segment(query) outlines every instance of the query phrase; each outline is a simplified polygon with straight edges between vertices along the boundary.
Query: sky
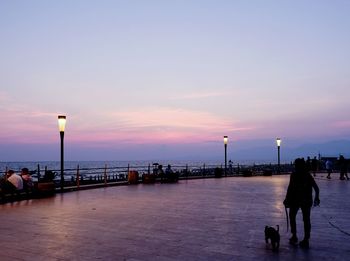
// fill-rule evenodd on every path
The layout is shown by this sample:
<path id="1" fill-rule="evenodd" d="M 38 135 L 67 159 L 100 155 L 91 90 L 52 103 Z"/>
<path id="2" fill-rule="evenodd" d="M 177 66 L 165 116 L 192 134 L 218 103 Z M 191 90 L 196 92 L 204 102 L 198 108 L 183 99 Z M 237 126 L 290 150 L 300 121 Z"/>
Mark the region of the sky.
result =
<path id="1" fill-rule="evenodd" d="M 223 155 L 223 135 L 229 136 L 228 157 L 233 160 L 254 160 L 265 155 L 265 160 L 274 160 L 276 156 L 275 137 L 281 137 L 283 148 L 295 149 L 306 144 L 329 144 L 330 150 L 334 141 L 350 141 L 349 99 L 350 95 L 350 33 L 350 2 L 345 0 L 325 1 L 258 1 L 192 0 L 68 1 L 27 1 L 5 0 L 0 2 L 0 117 L 2 124 L 0 131 L 0 161 L 59 160 L 60 148 L 57 115 L 67 115 L 65 137 L 65 160 L 136 160 L 159 159 L 221 159 Z M 338 153 L 350 152 L 346 147 Z M 286 154 L 281 159 L 290 160 Z"/>

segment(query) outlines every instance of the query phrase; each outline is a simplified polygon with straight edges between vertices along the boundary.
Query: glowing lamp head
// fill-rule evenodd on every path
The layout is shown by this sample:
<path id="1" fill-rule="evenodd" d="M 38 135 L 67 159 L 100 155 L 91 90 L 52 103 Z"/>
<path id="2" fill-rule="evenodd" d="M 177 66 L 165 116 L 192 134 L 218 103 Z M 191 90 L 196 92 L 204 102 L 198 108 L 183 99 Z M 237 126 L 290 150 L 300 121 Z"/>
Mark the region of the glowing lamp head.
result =
<path id="1" fill-rule="evenodd" d="M 64 132 L 65 130 L 66 120 L 66 116 L 62 115 L 59 115 L 58 118 L 58 122 L 59 130 L 60 132 Z"/>
<path id="2" fill-rule="evenodd" d="M 276 141 L 278 147 L 280 147 L 281 143 L 281 139 L 279 138 L 277 138 Z"/>
<path id="3" fill-rule="evenodd" d="M 228 136 L 224 136 L 224 145 L 227 145 L 228 141 Z"/>

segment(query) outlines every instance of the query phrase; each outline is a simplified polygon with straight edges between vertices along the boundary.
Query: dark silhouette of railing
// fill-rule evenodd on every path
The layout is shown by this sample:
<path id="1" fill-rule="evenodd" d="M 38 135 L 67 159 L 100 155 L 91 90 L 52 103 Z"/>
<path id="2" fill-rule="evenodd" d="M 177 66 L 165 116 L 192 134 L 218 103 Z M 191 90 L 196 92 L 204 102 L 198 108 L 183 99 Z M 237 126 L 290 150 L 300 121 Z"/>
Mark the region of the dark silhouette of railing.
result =
<path id="1" fill-rule="evenodd" d="M 138 181 L 142 182 L 143 175 L 147 174 L 156 175 L 155 183 L 156 182 L 160 181 L 160 177 L 157 177 L 157 170 L 158 164 L 132 166 L 128 164 L 127 166 L 119 167 L 109 167 L 106 165 L 102 167 L 90 168 L 81 168 L 78 164 L 76 168 L 70 168 L 64 169 L 64 189 L 81 189 L 95 186 L 128 184 L 128 176 L 130 171 L 136 171 L 139 175 Z M 172 165 L 172 171 L 177 175 L 179 180 L 183 179 L 206 178 L 220 177 L 223 175 L 218 175 L 219 170 L 225 171 L 222 165 L 187 165 Z M 279 174 L 277 165 L 270 164 L 238 165 L 229 165 L 226 170 L 227 177 L 242 176 L 249 176 L 264 175 L 266 176 Z M 31 170 L 34 180 L 40 183 L 48 172 L 54 174 L 53 182 L 58 189 L 60 182 L 60 170 L 56 169 L 47 169 L 47 167 L 41 170 L 39 165 L 37 170 Z M 281 164 L 280 169 L 280 174 L 286 174 L 291 172 L 293 168 L 292 164 Z"/>
<path id="2" fill-rule="evenodd" d="M 226 170 L 226 175 L 224 175 L 225 171 L 223 165 L 209 165 L 205 164 L 199 165 L 171 165 L 172 171 L 171 177 L 166 175 L 162 176 L 158 174 L 158 169 L 159 163 L 153 164 L 131 166 L 129 163 L 127 166 L 109 167 L 107 164 L 101 167 L 85 168 L 81 168 L 78 164 L 76 168 L 65 168 L 63 174 L 64 179 L 63 186 L 63 190 L 61 190 L 61 177 L 59 169 L 49 169 L 45 166 L 43 170 L 38 164 L 36 169 L 30 171 L 35 186 L 29 191 L 17 191 L 2 198 L 0 202 L 6 202 L 7 199 L 16 200 L 51 195 L 57 192 L 61 192 L 110 186 L 124 185 L 138 183 L 151 183 L 158 182 L 162 183 L 169 182 L 175 182 L 186 179 L 214 178 L 244 176 L 245 177 L 262 175 L 267 176 L 285 174 L 290 173 L 293 169 L 293 165 L 289 164 L 284 164 L 280 165 L 280 172 L 278 172 L 278 166 L 273 164 L 235 165 L 229 164 Z M 130 181 L 131 174 L 137 173 L 136 180 Z"/>

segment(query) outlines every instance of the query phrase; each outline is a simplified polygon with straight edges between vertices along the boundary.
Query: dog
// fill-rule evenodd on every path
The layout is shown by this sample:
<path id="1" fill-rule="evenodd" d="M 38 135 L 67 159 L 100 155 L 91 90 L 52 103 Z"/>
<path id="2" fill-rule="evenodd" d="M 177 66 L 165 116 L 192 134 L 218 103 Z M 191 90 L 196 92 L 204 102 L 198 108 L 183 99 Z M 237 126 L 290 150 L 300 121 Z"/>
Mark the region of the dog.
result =
<path id="1" fill-rule="evenodd" d="M 273 251 L 278 251 L 280 242 L 279 225 L 277 225 L 277 230 L 274 228 L 269 226 L 265 226 L 265 238 L 266 244 L 268 244 L 268 240 L 270 239 Z"/>

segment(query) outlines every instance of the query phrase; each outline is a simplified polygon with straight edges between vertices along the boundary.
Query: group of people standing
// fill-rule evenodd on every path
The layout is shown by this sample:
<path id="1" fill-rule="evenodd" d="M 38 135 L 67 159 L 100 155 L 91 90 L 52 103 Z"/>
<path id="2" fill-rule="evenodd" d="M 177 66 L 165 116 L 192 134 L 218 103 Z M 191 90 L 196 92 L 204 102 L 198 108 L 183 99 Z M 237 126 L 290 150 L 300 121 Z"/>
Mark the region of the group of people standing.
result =
<path id="1" fill-rule="evenodd" d="M 306 164 L 306 168 L 307 170 L 312 172 L 314 177 L 315 177 L 317 172 L 319 168 L 319 161 L 316 157 L 316 156 L 312 159 L 309 157 L 307 157 Z"/>
<path id="2" fill-rule="evenodd" d="M 347 159 L 342 155 L 340 155 L 338 160 L 337 161 L 337 162 L 339 169 L 340 176 L 339 177 L 340 180 L 345 180 L 345 179 L 349 180 L 348 174 L 347 172 L 348 166 Z M 331 179 L 331 175 L 333 171 L 333 162 L 329 159 L 327 159 L 325 163 L 325 167 L 327 172 L 327 179 Z"/>
<path id="3" fill-rule="evenodd" d="M 20 174 L 15 173 L 15 171 L 10 169 L 6 173 L 0 180 L 0 196 L 2 197 L 6 194 L 12 194 L 17 192 L 24 191 L 29 192 L 33 187 L 33 183 L 32 178 L 29 172 L 28 168 L 23 168 Z"/>
<path id="4" fill-rule="evenodd" d="M 345 179 L 349 180 L 348 173 L 347 174 L 348 164 L 348 160 L 342 155 L 340 155 L 338 159 L 333 159 L 327 158 L 325 162 L 318 160 L 315 156 L 312 160 L 310 157 L 307 157 L 306 162 L 306 169 L 312 173 L 314 177 L 316 177 L 316 173 L 321 169 L 322 165 L 324 166 L 327 172 L 327 176 L 326 177 L 327 179 L 331 179 L 331 175 L 333 172 L 333 168 L 339 169 L 340 176 L 339 177 L 340 180 L 345 180 Z"/>

